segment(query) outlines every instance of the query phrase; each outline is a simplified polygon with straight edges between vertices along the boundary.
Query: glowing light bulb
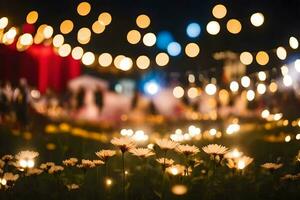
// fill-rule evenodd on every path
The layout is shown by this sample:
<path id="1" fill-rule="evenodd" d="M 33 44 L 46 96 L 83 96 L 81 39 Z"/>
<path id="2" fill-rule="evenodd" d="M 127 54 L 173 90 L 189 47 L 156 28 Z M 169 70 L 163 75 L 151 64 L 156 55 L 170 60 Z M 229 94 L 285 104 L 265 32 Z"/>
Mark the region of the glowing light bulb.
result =
<path id="1" fill-rule="evenodd" d="M 243 76 L 241 79 L 241 85 L 246 88 L 249 87 L 251 82 L 249 77 L 247 76 Z"/>
<path id="2" fill-rule="evenodd" d="M 237 81 L 232 81 L 230 84 L 230 90 L 233 92 L 237 92 L 239 89 L 239 85 Z"/>
<path id="3" fill-rule="evenodd" d="M 264 15 L 261 13 L 255 13 L 251 16 L 250 20 L 252 24 L 253 25 L 257 27 L 261 26 L 264 22 Z"/>
<path id="4" fill-rule="evenodd" d="M 248 90 L 247 93 L 246 97 L 247 95 L 247 100 L 249 101 L 253 101 L 255 98 L 255 92 L 253 90 Z"/>
<path id="5" fill-rule="evenodd" d="M 207 84 L 205 88 L 205 92 L 209 95 L 214 95 L 216 93 L 217 89 L 216 85 L 212 83 L 208 84 Z"/>

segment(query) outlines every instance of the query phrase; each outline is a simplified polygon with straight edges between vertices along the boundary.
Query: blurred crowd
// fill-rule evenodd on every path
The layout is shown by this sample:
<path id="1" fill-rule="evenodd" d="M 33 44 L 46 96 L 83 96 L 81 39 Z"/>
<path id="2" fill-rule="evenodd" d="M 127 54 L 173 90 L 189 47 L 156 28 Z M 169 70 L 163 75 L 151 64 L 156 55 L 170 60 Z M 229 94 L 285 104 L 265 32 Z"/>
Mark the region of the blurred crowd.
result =
<path id="1" fill-rule="evenodd" d="M 29 125 L 31 113 L 35 112 L 46 116 L 52 119 L 61 119 L 78 120 L 94 122 L 99 122 L 103 121 L 107 122 L 116 123 L 120 121 L 125 121 L 135 123 L 145 123 L 150 116 L 160 116 L 167 119 L 173 120 L 207 120 L 226 119 L 233 116 L 239 118 L 256 117 L 260 116 L 263 110 L 268 109 L 269 113 L 280 113 L 288 117 L 299 116 L 299 110 L 297 109 L 299 105 L 299 99 L 295 96 L 294 92 L 288 91 L 272 93 L 268 92 L 262 95 L 256 96 L 253 100 L 249 101 L 245 90 L 234 93 L 224 89 L 219 90 L 216 95 L 210 96 L 200 89 L 198 97 L 194 98 L 189 98 L 185 96 L 177 100 L 173 95 L 172 88 L 167 88 L 163 90 L 155 96 L 150 97 L 142 93 L 137 91 L 132 95 L 126 95 L 97 88 L 92 90 L 87 87 L 80 87 L 76 90 L 66 89 L 64 93 L 58 94 L 48 89 L 44 95 L 34 88 L 30 87 L 25 79 L 20 79 L 19 83 L 15 87 L 9 82 L 1 82 L 0 93 L 0 123 L 4 123 L 8 121 L 13 121 L 19 128 L 24 129 Z"/>

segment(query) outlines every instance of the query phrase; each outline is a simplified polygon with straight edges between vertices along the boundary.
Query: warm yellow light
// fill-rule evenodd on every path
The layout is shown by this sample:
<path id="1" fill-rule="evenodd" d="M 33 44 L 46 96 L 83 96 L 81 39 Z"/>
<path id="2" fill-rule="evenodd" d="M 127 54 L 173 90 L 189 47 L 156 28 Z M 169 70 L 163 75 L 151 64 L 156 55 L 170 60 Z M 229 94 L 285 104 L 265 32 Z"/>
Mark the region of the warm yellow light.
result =
<path id="1" fill-rule="evenodd" d="M 59 47 L 58 52 L 58 54 L 62 57 L 67 57 L 71 52 L 71 46 L 68 44 L 63 44 L 63 45 Z"/>
<path id="2" fill-rule="evenodd" d="M 283 76 L 283 84 L 287 87 L 288 87 L 292 86 L 293 82 L 293 80 L 291 76 L 290 75 L 287 75 Z"/>
<path id="3" fill-rule="evenodd" d="M 169 56 L 165 53 L 161 52 L 162 53 L 157 54 L 155 59 L 158 66 L 164 66 L 168 64 L 169 60 Z"/>
<path id="4" fill-rule="evenodd" d="M 220 26 L 218 22 L 216 21 L 211 21 L 207 24 L 206 28 L 207 32 L 212 35 L 217 35 L 220 31 Z"/>
<path id="5" fill-rule="evenodd" d="M 273 93 L 277 91 L 278 87 L 278 85 L 274 82 L 272 82 L 269 86 L 270 93 L 271 91 Z"/>
<path id="6" fill-rule="evenodd" d="M 213 128 L 209 130 L 209 134 L 212 136 L 215 136 L 217 134 L 217 130 L 214 128 Z"/>
<path id="7" fill-rule="evenodd" d="M 107 67 L 111 65 L 113 60 L 112 56 L 108 53 L 103 53 L 99 56 L 98 61 L 100 65 L 100 66 L 105 67 Z"/>
<path id="8" fill-rule="evenodd" d="M 291 140 L 291 136 L 289 135 L 288 134 L 285 138 L 285 142 L 290 142 Z"/>
<path id="9" fill-rule="evenodd" d="M 79 15 L 84 16 L 88 15 L 91 9 L 91 5 L 87 2 L 81 2 L 77 7 L 77 11 Z"/>
<path id="10" fill-rule="evenodd" d="M 143 28 L 143 29 L 148 27 L 149 26 L 151 22 L 150 18 L 146 15 L 142 14 L 143 15 L 139 15 L 136 20 L 136 23 L 138 27 Z"/>
<path id="11" fill-rule="evenodd" d="M 289 44 L 292 49 L 296 49 L 299 47 L 299 43 L 297 39 L 298 38 L 292 37 L 290 37 L 289 40 Z"/>
<path id="12" fill-rule="evenodd" d="M 27 33 L 26 33 L 22 35 L 21 35 L 19 39 L 20 39 L 20 44 L 26 46 L 32 45 L 33 42 L 33 38 L 31 34 Z"/>
<path id="13" fill-rule="evenodd" d="M 188 189 L 187 188 L 185 185 L 174 185 L 171 190 L 173 194 L 181 196 L 182 195 L 186 194 Z"/>
<path id="14" fill-rule="evenodd" d="M 89 28 L 83 27 L 85 28 L 81 28 L 78 32 L 77 35 L 77 39 L 80 44 L 87 44 L 90 40 L 91 36 L 91 32 Z"/>
<path id="15" fill-rule="evenodd" d="M 7 17 L 3 17 L 1 18 L 0 19 L 0 29 L 2 29 L 6 28 L 6 27 L 8 24 L 8 18 Z"/>
<path id="16" fill-rule="evenodd" d="M 53 34 L 53 28 L 52 27 L 48 25 L 48 26 L 45 27 L 43 31 L 44 38 L 47 39 L 51 38 Z"/>
<path id="17" fill-rule="evenodd" d="M 135 30 L 132 30 L 128 32 L 127 37 L 127 41 L 131 44 L 136 44 L 140 41 L 141 37 L 141 35 L 139 31 Z"/>
<path id="18" fill-rule="evenodd" d="M 284 64 L 281 68 L 281 72 L 283 76 L 287 75 L 289 72 L 289 68 L 285 65 Z"/>
<path id="19" fill-rule="evenodd" d="M 278 47 L 276 50 L 277 57 L 281 60 L 285 60 L 287 56 L 287 52 L 285 48 L 281 46 L 282 47 Z"/>
<path id="20" fill-rule="evenodd" d="M 253 61 L 253 57 L 251 53 L 249 52 L 242 52 L 240 55 L 240 59 L 241 63 L 243 63 L 245 65 L 250 65 Z"/>
<path id="21" fill-rule="evenodd" d="M 15 27 L 11 27 L 3 36 L 2 41 L 4 44 L 9 45 L 13 43 L 15 38 L 17 34 L 17 29 Z M 1 39 L 1 35 L 0 33 L 0 37 Z"/>
<path id="22" fill-rule="evenodd" d="M 187 44 L 185 48 L 185 52 L 188 57 L 195 57 L 199 54 L 200 50 L 199 46 L 195 43 L 191 43 Z"/>
<path id="23" fill-rule="evenodd" d="M 154 45 L 156 42 L 156 37 L 154 33 L 148 33 L 144 35 L 143 40 L 144 45 L 149 46 L 149 47 Z"/>
<path id="24" fill-rule="evenodd" d="M 84 52 L 82 48 L 78 46 L 74 48 L 73 47 L 72 54 L 73 59 L 78 60 L 80 60 L 82 57 Z"/>
<path id="25" fill-rule="evenodd" d="M 173 90 L 173 94 L 175 98 L 182 98 L 184 95 L 184 89 L 180 86 L 176 86 Z"/>
<path id="26" fill-rule="evenodd" d="M 98 21 L 95 21 L 92 26 L 92 29 L 94 33 L 99 34 L 103 32 L 104 32 L 105 28 L 105 25 L 104 25 Z"/>
<path id="27" fill-rule="evenodd" d="M 98 20 L 102 25 L 106 26 L 110 24 L 112 20 L 112 19 L 111 15 L 107 12 L 104 12 L 100 14 L 98 18 Z"/>
<path id="28" fill-rule="evenodd" d="M 105 180 L 106 187 L 107 185 L 108 187 L 112 185 L 113 181 L 112 183 L 112 179 L 108 178 Z"/>
<path id="29" fill-rule="evenodd" d="M 237 34 L 241 31 L 242 27 L 241 23 L 236 19 L 230 19 L 227 23 L 227 29 L 230 33 L 235 34 Z"/>
<path id="30" fill-rule="evenodd" d="M 215 6 L 214 7 L 212 11 L 213 16 L 216 18 L 221 19 L 225 17 L 227 13 L 227 10 L 225 6 L 221 4 L 219 4 Z"/>
<path id="31" fill-rule="evenodd" d="M 192 87 L 188 89 L 187 93 L 189 98 L 193 98 L 192 99 L 197 97 L 198 95 L 198 89 L 196 87 Z"/>
<path id="32" fill-rule="evenodd" d="M 257 27 L 261 26 L 264 22 L 264 17 L 262 13 L 255 13 L 251 16 L 250 20 L 252 24 L 253 25 Z"/>
<path id="33" fill-rule="evenodd" d="M 123 55 L 119 55 L 115 57 L 114 62 L 115 67 L 118 68 L 120 67 L 120 63 L 123 58 L 125 58 L 125 56 Z"/>
<path id="34" fill-rule="evenodd" d="M 136 61 L 136 64 L 138 68 L 143 69 L 147 69 L 150 65 L 150 60 L 147 56 L 143 55 L 142 55 L 138 57 Z"/>
<path id="35" fill-rule="evenodd" d="M 83 64 L 87 66 L 89 66 L 93 64 L 95 60 L 95 55 L 91 52 L 88 52 L 84 53 L 81 59 Z"/>
<path id="36" fill-rule="evenodd" d="M 261 65 L 266 65 L 269 61 L 269 56 L 265 51 L 261 51 L 257 53 L 256 58 L 257 63 Z"/>
<path id="37" fill-rule="evenodd" d="M 124 71 L 127 71 L 131 69 L 133 65 L 133 63 L 132 59 L 128 57 L 125 57 L 120 61 L 119 68 L 120 69 Z"/>
<path id="38" fill-rule="evenodd" d="M 239 160 L 237 164 L 237 168 L 241 170 L 245 168 L 246 167 L 245 162 L 244 160 Z"/>
<path id="39" fill-rule="evenodd" d="M 28 13 L 26 18 L 26 22 L 29 24 L 33 24 L 37 22 L 36 21 L 38 20 L 38 12 L 36 11 L 32 11 Z"/>
<path id="40" fill-rule="evenodd" d="M 72 21 L 70 20 L 65 20 L 61 23 L 60 28 L 61 33 L 66 34 L 70 33 L 73 29 L 74 25 Z"/>
<path id="41" fill-rule="evenodd" d="M 63 45 L 64 41 L 64 39 L 63 35 L 59 34 L 57 34 L 53 39 L 53 46 L 56 47 L 61 47 L 59 46 Z"/>

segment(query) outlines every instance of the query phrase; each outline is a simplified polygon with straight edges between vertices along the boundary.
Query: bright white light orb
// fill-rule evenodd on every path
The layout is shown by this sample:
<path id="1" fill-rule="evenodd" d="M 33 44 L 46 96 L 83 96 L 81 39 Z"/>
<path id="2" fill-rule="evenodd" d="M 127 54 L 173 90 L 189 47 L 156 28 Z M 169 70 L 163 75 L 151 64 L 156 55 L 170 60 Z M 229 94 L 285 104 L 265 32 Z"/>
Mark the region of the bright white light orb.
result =
<path id="1" fill-rule="evenodd" d="M 233 92 L 237 92 L 239 89 L 239 85 L 237 81 L 232 81 L 230 84 L 230 90 Z"/>
<path id="2" fill-rule="evenodd" d="M 261 71 L 258 73 L 258 77 L 260 81 L 265 81 L 267 77 L 265 72 Z"/>
<path id="3" fill-rule="evenodd" d="M 299 47 L 299 43 L 297 39 L 298 38 L 292 37 L 290 37 L 289 40 L 289 44 L 292 49 L 296 49 Z"/>
<path id="4" fill-rule="evenodd" d="M 152 96 L 158 93 L 160 88 L 158 84 L 156 82 L 152 81 L 148 82 L 147 82 L 144 87 L 145 92 L 150 95 Z"/>
<path id="5" fill-rule="evenodd" d="M 212 35 L 217 35 L 220 31 L 220 26 L 218 22 L 216 21 L 211 21 L 207 24 L 206 28 L 207 32 Z"/>
<path id="6" fill-rule="evenodd" d="M 173 90 L 173 94 L 175 98 L 182 98 L 184 95 L 184 89 L 180 86 L 176 86 Z"/>
<path id="7" fill-rule="evenodd" d="M 292 86 L 293 82 L 292 77 L 288 75 L 285 75 L 283 78 L 283 84 L 287 87 L 288 87 Z"/>
<path id="8" fill-rule="evenodd" d="M 250 78 L 247 76 L 243 76 L 241 79 L 241 85 L 245 88 L 249 87 L 251 82 Z"/>
<path id="9" fill-rule="evenodd" d="M 255 13 L 251 16 L 250 20 L 253 26 L 257 27 L 261 26 L 264 22 L 264 15 L 261 13 Z"/>
<path id="10" fill-rule="evenodd" d="M 249 101 L 253 101 L 255 98 L 255 92 L 252 90 L 248 90 L 246 96 L 247 96 L 247 100 Z"/>
<path id="11" fill-rule="evenodd" d="M 257 86 L 257 92 L 262 95 L 263 94 L 266 92 L 266 85 L 262 83 L 259 83 Z"/>
<path id="12" fill-rule="evenodd" d="M 300 72 L 300 59 L 298 59 L 294 62 L 294 66 L 297 72 Z"/>
<path id="13" fill-rule="evenodd" d="M 205 92 L 209 95 L 214 95 L 216 93 L 217 89 L 216 85 L 211 83 L 209 84 L 207 84 L 205 88 Z"/>

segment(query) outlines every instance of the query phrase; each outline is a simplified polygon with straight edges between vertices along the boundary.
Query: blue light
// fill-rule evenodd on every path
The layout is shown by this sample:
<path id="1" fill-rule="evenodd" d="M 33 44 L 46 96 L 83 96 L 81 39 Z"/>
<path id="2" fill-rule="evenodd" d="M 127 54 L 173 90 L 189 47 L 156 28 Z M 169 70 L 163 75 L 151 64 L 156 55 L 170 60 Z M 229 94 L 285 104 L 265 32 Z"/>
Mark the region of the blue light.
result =
<path id="1" fill-rule="evenodd" d="M 199 36 L 201 32 L 201 28 L 199 24 L 197 23 L 190 23 L 187 27 L 186 32 L 189 37 L 194 38 L 198 37 Z"/>
<path id="2" fill-rule="evenodd" d="M 160 88 L 157 82 L 156 82 L 152 80 L 153 81 L 146 82 L 144 86 L 144 89 L 145 93 L 152 96 L 158 93 L 160 89 Z"/>
<path id="3" fill-rule="evenodd" d="M 181 45 L 179 43 L 175 42 L 172 42 L 168 45 L 167 50 L 169 54 L 169 55 L 174 56 L 178 56 L 181 52 Z"/>
<path id="4" fill-rule="evenodd" d="M 171 33 L 167 31 L 162 31 L 158 33 L 157 36 L 157 43 L 156 43 L 158 48 L 163 50 L 167 49 L 167 47 L 170 43 L 174 41 L 173 37 Z"/>

